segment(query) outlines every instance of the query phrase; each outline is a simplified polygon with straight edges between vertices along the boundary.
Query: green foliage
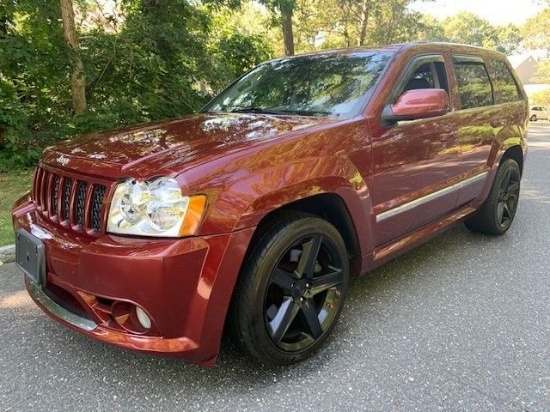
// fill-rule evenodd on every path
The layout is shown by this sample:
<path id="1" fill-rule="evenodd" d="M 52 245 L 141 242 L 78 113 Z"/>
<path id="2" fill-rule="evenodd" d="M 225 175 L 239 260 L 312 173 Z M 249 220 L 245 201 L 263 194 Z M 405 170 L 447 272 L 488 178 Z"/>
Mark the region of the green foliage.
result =
<path id="1" fill-rule="evenodd" d="M 550 6 L 539 13 L 526 21 L 526 22 L 521 29 L 521 34 L 525 40 L 525 47 L 533 49 L 544 49 L 550 54 L 550 44 L 549 40 L 550 36 Z"/>
<path id="2" fill-rule="evenodd" d="M 447 18 L 442 21 L 445 36 L 449 41 L 483 47 L 496 48 L 498 41 L 496 30 L 487 20 L 469 12 L 462 12 Z"/>
<path id="3" fill-rule="evenodd" d="M 297 49 L 301 51 L 308 51 L 323 48 L 348 47 L 363 45 L 385 44 L 418 40 L 420 33 L 426 28 L 420 14 L 412 11 L 407 7 L 414 1 L 408 0 L 390 0 L 383 2 L 371 0 L 302 0 L 298 2 L 296 15 L 297 41 L 298 39 Z"/>
<path id="4" fill-rule="evenodd" d="M 508 25 L 496 27 L 496 31 L 498 40 L 498 44 L 495 49 L 507 55 L 512 55 L 518 53 L 520 50 L 520 46 L 523 39 L 520 30 L 517 26 L 512 24 L 508 24 Z"/>
<path id="5" fill-rule="evenodd" d="M 23 2 L 11 2 L 0 5 L 0 20 L 4 21 L 0 36 L 0 171 L 35 164 L 42 147 L 54 141 L 47 136 L 52 130 L 57 130 L 66 110 L 65 105 L 70 97 L 66 87 L 68 75 L 69 54 L 63 43 L 61 28 L 57 23 L 59 19 L 59 4 L 53 0 L 29 1 Z"/>
<path id="6" fill-rule="evenodd" d="M 86 79 L 87 112 L 74 117 L 70 85 L 72 51 L 64 42 L 59 0 L 0 0 L 0 170 L 8 170 L 34 164 L 44 146 L 77 134 L 184 115 L 198 109 L 232 80 L 260 62 L 284 53 L 282 23 L 282 14 L 293 15 L 295 49 L 300 52 L 329 48 L 420 40 L 458 41 L 497 49 L 509 53 L 515 51 L 524 35 L 528 45 L 548 45 L 547 10 L 535 17 L 520 32 L 516 26 L 494 27 L 475 15 L 461 14 L 440 22 L 409 10 L 412 0 L 264 0 L 257 2 L 245 0 L 118 0 L 109 2 L 90 0 L 74 0 L 79 41 Z M 107 3 L 116 5 L 114 11 L 107 8 Z"/>
<path id="7" fill-rule="evenodd" d="M 520 30 L 516 25 L 510 24 L 503 26 L 493 26 L 486 20 L 472 13 L 466 12 L 462 12 L 440 21 L 430 16 L 423 16 L 419 26 L 420 32 L 417 40 L 428 41 L 442 41 L 468 44 L 492 49 L 510 55 L 520 51 L 521 45 L 523 39 L 521 35 Z"/>
<path id="8" fill-rule="evenodd" d="M 120 33 L 95 32 L 81 40 L 84 50 L 83 57 L 89 83 L 87 90 L 90 107 L 90 111 L 120 125 L 176 116 L 192 112 L 204 103 L 206 97 L 199 92 L 197 85 L 201 82 L 208 80 L 208 72 L 201 69 L 208 66 L 210 62 L 206 48 L 207 34 L 209 30 L 209 19 L 206 13 L 193 7 L 186 1 L 157 2 L 143 0 L 127 2 L 128 12 L 126 23 Z M 109 115 L 114 110 L 117 115 Z"/>
<path id="9" fill-rule="evenodd" d="M 13 204 L 31 188 L 34 169 L 24 169 L 22 170 L 13 170 L 5 172 L 0 172 L 0 247 L 14 243 L 14 236 L 11 213 Z"/>
<path id="10" fill-rule="evenodd" d="M 29 121 L 26 108 L 22 103 L 18 101 L 13 85 L 9 84 L 5 81 L 1 79 L 0 87 L 0 172 L 31 164 L 36 160 L 39 150 L 36 146 L 32 145 L 33 137 L 27 127 Z"/>
<path id="11" fill-rule="evenodd" d="M 218 38 L 211 34 L 213 11 L 186 0 L 119 0 L 120 10 L 124 17 L 119 21 L 99 8 L 100 3 L 81 0 L 79 10 L 81 55 L 85 68 L 88 109 L 83 115 L 73 117 L 70 92 L 71 52 L 64 42 L 60 18 L 59 4 L 57 0 L 28 0 L 0 5 L 0 171 L 35 164 L 44 146 L 77 134 L 179 116 L 196 111 L 208 101 L 214 91 L 218 91 L 236 76 L 261 61 L 270 57 L 270 50 L 260 37 L 231 31 Z"/>
<path id="12" fill-rule="evenodd" d="M 540 105 L 546 107 L 550 107 L 550 89 L 538 92 L 532 94 L 530 101 L 531 105 Z"/>
<path id="13" fill-rule="evenodd" d="M 246 35 L 236 32 L 225 35 L 218 41 L 214 48 L 216 52 L 225 63 L 228 69 L 228 75 L 233 78 L 239 76 L 248 70 L 271 57 L 271 52 L 266 43 L 258 36 Z"/>
<path id="14" fill-rule="evenodd" d="M 550 84 L 550 60 L 542 60 L 538 62 L 538 65 L 537 70 L 535 73 L 533 79 L 533 83 L 548 84 Z"/>

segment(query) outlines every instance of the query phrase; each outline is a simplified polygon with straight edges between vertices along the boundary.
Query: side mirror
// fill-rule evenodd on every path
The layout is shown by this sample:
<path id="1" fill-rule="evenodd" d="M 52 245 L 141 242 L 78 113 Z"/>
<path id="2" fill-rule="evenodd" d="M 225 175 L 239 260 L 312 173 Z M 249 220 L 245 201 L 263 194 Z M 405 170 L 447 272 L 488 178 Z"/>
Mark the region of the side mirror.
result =
<path id="1" fill-rule="evenodd" d="M 449 99 L 445 90 L 441 89 L 415 89 L 404 92 L 393 105 L 388 105 L 383 109 L 382 116 L 382 120 L 388 123 L 394 123 L 401 120 L 413 120 L 440 116 L 446 114 L 449 110 Z"/>

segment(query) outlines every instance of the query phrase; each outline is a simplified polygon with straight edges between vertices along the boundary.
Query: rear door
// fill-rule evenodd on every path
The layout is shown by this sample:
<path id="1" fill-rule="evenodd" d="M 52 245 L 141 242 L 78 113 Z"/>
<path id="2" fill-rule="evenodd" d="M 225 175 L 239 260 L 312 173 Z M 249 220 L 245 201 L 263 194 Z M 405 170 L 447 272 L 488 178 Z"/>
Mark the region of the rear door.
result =
<path id="1" fill-rule="evenodd" d="M 487 183 L 490 169 L 496 166 L 497 157 L 501 146 L 508 139 L 518 139 L 521 135 L 522 125 L 525 121 L 525 104 L 522 99 L 518 86 L 505 63 L 497 60 L 484 60 L 476 56 L 454 55 L 453 60 L 453 66 L 459 100 L 460 125 L 458 129 L 458 139 L 462 154 L 461 171 L 463 181 L 458 200 L 458 206 L 466 205 L 479 197 Z"/>

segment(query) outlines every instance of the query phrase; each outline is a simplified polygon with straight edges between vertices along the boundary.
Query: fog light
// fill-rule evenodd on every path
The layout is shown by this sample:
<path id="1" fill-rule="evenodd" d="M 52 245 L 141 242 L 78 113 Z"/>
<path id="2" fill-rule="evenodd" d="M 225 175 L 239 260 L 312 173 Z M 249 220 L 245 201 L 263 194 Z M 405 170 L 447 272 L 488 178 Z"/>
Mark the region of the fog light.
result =
<path id="1" fill-rule="evenodd" d="M 138 306 L 136 306 L 136 312 L 137 318 L 140 324 L 143 328 L 147 330 L 151 328 L 151 320 L 147 314 Z"/>

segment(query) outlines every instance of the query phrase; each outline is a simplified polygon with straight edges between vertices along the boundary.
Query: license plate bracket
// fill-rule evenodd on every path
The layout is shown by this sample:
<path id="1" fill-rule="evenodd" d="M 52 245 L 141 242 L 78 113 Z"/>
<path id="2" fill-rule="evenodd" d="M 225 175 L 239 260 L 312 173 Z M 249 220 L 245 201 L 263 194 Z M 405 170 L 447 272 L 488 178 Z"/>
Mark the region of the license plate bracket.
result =
<path id="1" fill-rule="evenodd" d="M 16 229 L 16 264 L 30 280 L 39 285 L 44 285 L 46 281 L 45 247 L 44 243 L 39 239 L 23 229 Z"/>

